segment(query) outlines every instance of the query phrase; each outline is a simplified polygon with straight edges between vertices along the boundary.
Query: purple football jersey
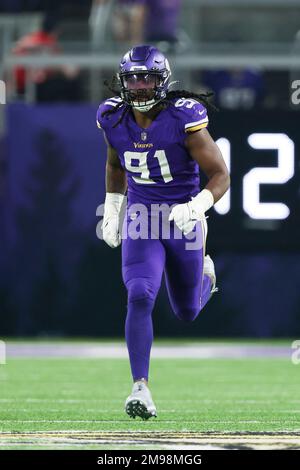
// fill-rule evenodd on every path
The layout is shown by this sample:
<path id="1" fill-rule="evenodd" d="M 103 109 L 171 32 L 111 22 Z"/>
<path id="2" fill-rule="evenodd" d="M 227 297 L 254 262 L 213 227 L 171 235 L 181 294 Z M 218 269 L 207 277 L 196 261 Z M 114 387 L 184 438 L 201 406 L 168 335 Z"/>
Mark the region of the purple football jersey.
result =
<path id="1" fill-rule="evenodd" d="M 128 204 L 141 203 L 148 205 L 153 203 L 158 204 L 165 203 L 170 204 L 187 202 L 200 191 L 199 167 L 189 154 L 184 144 L 186 138 L 189 132 L 200 130 L 208 125 L 208 118 L 206 108 L 200 103 L 193 99 L 177 98 L 173 100 L 173 104 L 162 110 L 147 129 L 141 128 L 137 123 L 131 110 L 126 114 L 121 123 L 114 127 L 124 109 L 124 104 L 114 113 L 103 115 L 105 111 L 110 110 L 122 100 L 117 97 L 108 99 L 100 105 L 97 114 L 97 126 L 103 129 L 110 144 L 117 152 L 122 166 L 126 171 L 128 184 Z"/>

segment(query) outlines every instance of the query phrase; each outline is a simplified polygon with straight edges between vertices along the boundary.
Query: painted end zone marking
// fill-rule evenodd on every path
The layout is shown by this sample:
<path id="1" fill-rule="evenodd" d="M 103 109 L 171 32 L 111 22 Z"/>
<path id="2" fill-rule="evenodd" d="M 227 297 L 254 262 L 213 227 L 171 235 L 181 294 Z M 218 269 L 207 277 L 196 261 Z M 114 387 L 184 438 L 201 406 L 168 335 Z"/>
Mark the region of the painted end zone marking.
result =
<path id="1" fill-rule="evenodd" d="M 27 445 L 36 446 L 51 446 L 74 445 L 80 447 L 96 444 L 100 445 L 117 445 L 126 446 L 147 445 L 164 447 L 170 449 L 187 449 L 192 447 L 196 449 L 204 449 L 208 446 L 223 449 L 300 449 L 300 432 L 271 432 L 261 433 L 255 432 L 251 433 L 235 432 L 226 432 L 222 433 L 216 432 L 195 432 L 141 431 L 137 432 L 101 431 L 40 431 L 36 432 L 0 432 L 0 447 L 7 446 L 23 446 Z"/>

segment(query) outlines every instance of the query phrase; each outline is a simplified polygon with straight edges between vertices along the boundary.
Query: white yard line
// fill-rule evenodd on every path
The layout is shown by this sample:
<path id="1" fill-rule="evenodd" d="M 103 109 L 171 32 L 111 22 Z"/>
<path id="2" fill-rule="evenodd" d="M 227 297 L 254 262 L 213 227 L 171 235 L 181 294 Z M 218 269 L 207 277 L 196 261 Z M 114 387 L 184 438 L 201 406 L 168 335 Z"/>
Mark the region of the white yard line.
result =
<path id="1" fill-rule="evenodd" d="M 28 398 L 0 398 L 0 403 L 19 403 L 17 402 L 26 403 L 60 403 L 65 404 L 88 403 L 120 403 L 123 401 L 120 399 L 96 399 L 88 397 L 84 399 L 59 399 L 37 398 Z M 228 403 L 232 405 L 233 401 L 237 404 L 272 405 L 277 404 L 282 402 L 281 397 L 277 400 L 267 399 L 247 400 L 221 399 L 206 399 L 198 397 L 202 404 L 221 404 Z M 163 399 L 159 398 L 158 402 L 163 403 L 177 403 L 175 404 L 184 403 L 195 403 L 195 399 L 184 399 L 186 398 L 178 399 Z M 299 404 L 300 400 L 289 400 L 289 404 Z M 299 410 L 295 412 L 300 412 Z"/>
<path id="2" fill-rule="evenodd" d="M 45 419 L 33 420 L 28 420 L 10 419 L 0 420 L 0 423 L 6 423 L 10 422 L 17 423 L 70 423 L 125 423 L 125 418 L 121 420 L 105 420 L 107 419 L 99 420 L 95 419 L 91 420 L 59 420 L 51 419 L 43 420 Z M 235 424 L 242 423 L 240 424 L 249 423 L 254 423 L 274 424 L 281 424 L 283 420 L 267 420 L 263 418 L 260 420 L 214 420 L 209 420 L 201 419 L 201 423 L 227 424 Z M 178 420 L 162 420 L 159 422 L 168 423 L 178 423 Z M 196 422 L 195 420 L 180 420 L 180 423 L 189 423 Z M 151 421 L 149 424 L 151 425 L 151 423 L 155 424 L 155 421 Z"/>
<path id="3" fill-rule="evenodd" d="M 82 408 L 83 413 L 107 414 L 114 413 L 119 413 L 122 411 L 122 407 L 119 408 L 106 410 L 108 409 L 94 408 Z M 197 410 L 195 408 L 193 409 L 180 408 L 174 409 L 165 409 L 159 408 L 159 413 L 171 413 L 196 414 Z M 35 413 L 39 410 L 45 411 L 44 408 L 21 408 L 5 408 L 5 412 L 17 412 L 31 413 Z M 250 410 L 244 409 L 237 409 L 234 408 L 226 410 L 226 414 L 230 414 L 243 413 L 248 414 Z M 299 414 L 300 410 L 281 410 L 276 409 L 276 413 L 280 413 Z M 55 413 L 61 413 L 65 408 L 47 408 L 45 412 Z M 204 410 L 199 408 L 198 413 L 203 417 Z M 266 412 L 266 409 L 255 409 L 255 412 Z"/>
<path id="4" fill-rule="evenodd" d="M 121 439 L 131 441 L 134 436 L 136 439 L 147 440 L 165 439 L 176 440 L 193 440 L 197 439 L 216 440 L 242 440 L 246 438 L 252 440 L 262 439 L 267 440 L 281 439 L 285 440 L 289 439 L 300 440 L 300 435 L 292 432 L 286 432 L 286 435 L 281 432 L 278 433 L 274 432 L 272 434 L 264 433 L 235 433 L 230 431 L 209 433 L 204 432 L 193 432 L 185 434 L 179 431 L 171 433 L 167 431 L 143 431 L 138 432 L 130 431 L 117 431 L 113 432 L 99 431 L 91 431 L 87 432 L 75 431 L 59 431 L 55 432 L 51 431 L 25 431 L 16 433 L 12 432 L 0 432 L 1 440 L 5 440 L 12 439 L 13 442 L 18 439 L 40 439 L 38 440 L 72 439 L 72 442 L 77 442 L 84 438 L 85 442 L 96 442 L 103 441 L 109 438 L 108 442 L 116 442 Z"/>

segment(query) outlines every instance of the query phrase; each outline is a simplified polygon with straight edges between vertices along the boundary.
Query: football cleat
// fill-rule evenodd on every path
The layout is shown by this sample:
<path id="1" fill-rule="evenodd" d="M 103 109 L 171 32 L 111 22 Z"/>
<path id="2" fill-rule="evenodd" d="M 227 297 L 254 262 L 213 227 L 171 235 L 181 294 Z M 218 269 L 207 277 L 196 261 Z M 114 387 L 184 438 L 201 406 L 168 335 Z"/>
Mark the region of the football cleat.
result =
<path id="1" fill-rule="evenodd" d="M 212 284 L 211 290 L 211 294 L 218 292 L 218 288 L 216 286 L 216 278 L 215 269 L 213 261 L 209 255 L 206 255 L 204 258 L 204 274 L 209 276 L 211 280 Z"/>
<path id="2" fill-rule="evenodd" d="M 152 417 L 157 417 L 156 408 L 153 402 L 150 391 L 145 382 L 141 381 L 136 381 L 133 386 L 131 395 L 126 399 L 125 406 L 125 412 L 132 418 L 140 417 L 144 420 L 147 420 Z"/>

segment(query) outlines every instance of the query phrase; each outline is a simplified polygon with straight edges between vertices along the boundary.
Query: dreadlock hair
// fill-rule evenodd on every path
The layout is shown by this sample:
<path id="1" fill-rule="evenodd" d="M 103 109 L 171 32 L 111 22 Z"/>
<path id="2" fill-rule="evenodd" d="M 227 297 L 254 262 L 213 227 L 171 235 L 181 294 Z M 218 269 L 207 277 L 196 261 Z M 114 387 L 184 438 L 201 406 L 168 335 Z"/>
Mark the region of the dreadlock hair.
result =
<path id="1" fill-rule="evenodd" d="M 209 109 L 213 111 L 218 111 L 217 107 L 209 101 L 209 98 L 215 94 L 213 92 L 199 93 L 199 94 L 185 90 L 173 90 L 166 93 L 166 98 L 159 102 L 166 107 L 170 105 L 174 105 L 172 100 L 175 98 L 192 98 L 199 102 L 203 104 Z M 113 114 L 122 106 L 125 104 L 124 109 L 120 117 L 112 127 L 114 128 L 118 126 L 123 120 L 126 115 L 130 110 L 131 106 L 126 103 L 123 100 L 115 106 L 113 108 L 103 112 L 101 116 Z M 107 80 L 104 81 L 104 85 L 116 96 L 121 97 L 120 90 L 116 87 L 118 83 L 116 76 L 113 76 L 110 82 Z"/>

